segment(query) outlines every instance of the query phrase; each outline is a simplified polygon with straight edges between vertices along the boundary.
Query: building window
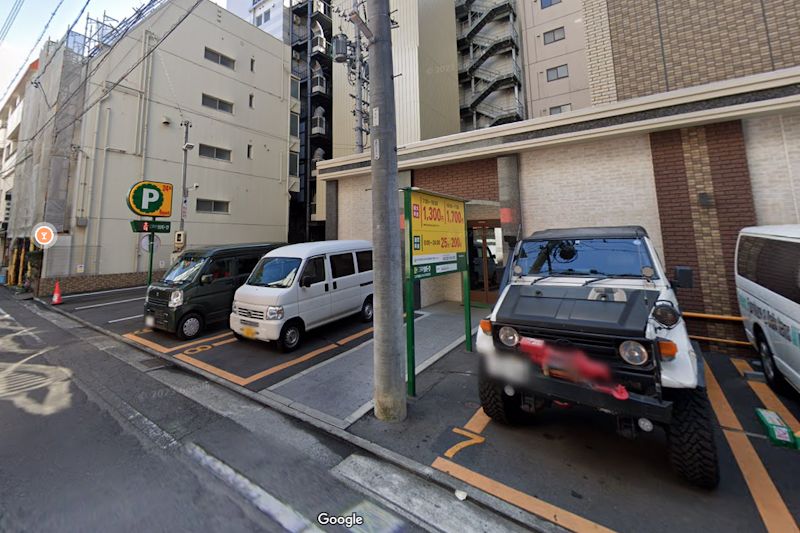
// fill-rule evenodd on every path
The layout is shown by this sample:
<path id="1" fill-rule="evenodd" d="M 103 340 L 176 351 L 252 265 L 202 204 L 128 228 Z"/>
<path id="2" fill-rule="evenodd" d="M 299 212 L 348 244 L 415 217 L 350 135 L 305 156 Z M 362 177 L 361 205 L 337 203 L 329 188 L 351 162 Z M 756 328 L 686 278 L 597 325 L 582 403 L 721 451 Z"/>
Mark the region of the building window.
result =
<path id="1" fill-rule="evenodd" d="M 196 199 L 196 212 L 213 213 L 222 213 L 226 214 L 229 213 L 229 201 L 204 199 Z"/>
<path id="2" fill-rule="evenodd" d="M 207 47 L 205 49 L 205 58 L 213 62 L 221 65 L 231 69 L 235 69 L 235 60 L 218 52 L 217 52 Z"/>
<path id="3" fill-rule="evenodd" d="M 250 93 L 252 94 L 249 94 L 249 106 L 250 108 L 254 108 L 254 94 Z"/>
<path id="4" fill-rule="evenodd" d="M 289 152 L 289 165 L 288 172 L 290 176 L 299 176 L 299 152 Z"/>
<path id="5" fill-rule="evenodd" d="M 571 111 L 571 104 L 567 103 L 569 104 L 565 104 L 558 106 L 554 106 L 549 108 L 549 114 L 552 115 L 564 113 L 570 111 Z"/>
<path id="6" fill-rule="evenodd" d="M 544 9 L 560 3 L 561 3 L 562 0 L 541 0 L 541 8 Z"/>
<path id="7" fill-rule="evenodd" d="M 291 96 L 292 98 L 299 99 L 300 97 L 300 80 L 296 78 L 292 78 L 291 80 L 291 84 L 290 88 Z"/>
<path id="8" fill-rule="evenodd" d="M 271 17 L 271 13 L 270 9 L 267 9 L 263 14 L 263 22 L 265 23 L 269 21 Z"/>
<path id="9" fill-rule="evenodd" d="M 3 217 L 3 221 L 8 222 L 10 218 L 11 205 L 12 199 L 12 193 L 8 192 L 5 196 L 5 207 Z"/>
<path id="10" fill-rule="evenodd" d="M 250 60 L 250 68 L 251 72 L 254 72 L 255 60 L 256 59 L 252 58 Z"/>
<path id="11" fill-rule="evenodd" d="M 552 68 L 546 70 L 547 78 L 548 82 L 554 81 L 560 79 L 567 78 L 569 74 L 568 71 L 568 67 L 567 64 Z"/>
<path id="12" fill-rule="evenodd" d="M 290 113 L 290 135 L 295 137 L 299 137 L 299 114 L 295 113 Z"/>
<path id="13" fill-rule="evenodd" d="M 258 27 L 260 27 L 262 23 L 262 14 L 261 16 L 260 14 L 255 17 L 255 25 Z"/>
<path id="14" fill-rule="evenodd" d="M 550 31 L 545 32 L 543 35 L 543 41 L 545 45 L 558 41 L 565 39 L 565 27 L 561 27 Z"/>
<path id="15" fill-rule="evenodd" d="M 212 158 L 217 160 L 230 161 L 231 159 L 231 150 L 212 146 L 203 144 L 199 144 L 199 155 L 202 157 Z"/>
<path id="16" fill-rule="evenodd" d="M 221 111 L 228 113 L 233 113 L 233 103 L 205 94 L 202 94 L 202 105 L 208 107 Z"/>

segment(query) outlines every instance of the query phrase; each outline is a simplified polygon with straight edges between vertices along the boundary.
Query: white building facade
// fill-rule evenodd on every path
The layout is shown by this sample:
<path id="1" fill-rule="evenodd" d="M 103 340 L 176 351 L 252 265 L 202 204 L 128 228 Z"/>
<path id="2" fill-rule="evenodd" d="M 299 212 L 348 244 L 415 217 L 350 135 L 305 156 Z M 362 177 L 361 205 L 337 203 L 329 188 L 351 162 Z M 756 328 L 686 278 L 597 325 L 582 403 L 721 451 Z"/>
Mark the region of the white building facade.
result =
<path id="1" fill-rule="evenodd" d="M 54 224 L 60 233 L 57 244 L 44 252 L 42 278 L 60 278 L 65 293 L 105 286 L 95 278 L 112 275 L 117 286 L 141 283 L 148 268 L 148 253 L 141 248 L 142 234 L 132 233 L 131 220 L 140 219 L 126 208 L 127 191 L 137 182 L 147 180 L 171 183 L 175 189 L 172 205 L 172 233 L 160 235 L 161 244 L 155 254 L 154 269 L 161 270 L 169 266 L 181 212 L 181 183 L 185 120 L 190 122 L 187 170 L 188 206 L 185 222 L 188 247 L 222 243 L 283 242 L 287 239 L 289 180 L 289 114 L 291 109 L 289 47 L 208 0 L 171 0 L 161 4 L 114 43 L 100 43 L 102 51 L 85 61 L 82 105 L 74 112 L 51 121 L 57 133 L 74 121 L 69 153 L 63 161 L 40 156 L 44 152 L 54 152 L 60 132 L 50 144 L 37 139 L 24 148 L 34 156 L 23 174 L 27 186 L 25 202 L 16 202 L 12 215 L 14 234 L 20 241 L 29 235 L 31 225 L 43 220 Z M 45 98 L 54 103 L 64 93 L 65 77 L 56 66 L 65 61 L 57 57 L 41 81 Z M 29 132 L 38 131 L 51 115 L 46 106 L 37 106 L 39 112 L 30 114 Z M 39 61 L 47 61 L 48 46 Z M 46 78 L 60 75 L 60 83 Z"/>

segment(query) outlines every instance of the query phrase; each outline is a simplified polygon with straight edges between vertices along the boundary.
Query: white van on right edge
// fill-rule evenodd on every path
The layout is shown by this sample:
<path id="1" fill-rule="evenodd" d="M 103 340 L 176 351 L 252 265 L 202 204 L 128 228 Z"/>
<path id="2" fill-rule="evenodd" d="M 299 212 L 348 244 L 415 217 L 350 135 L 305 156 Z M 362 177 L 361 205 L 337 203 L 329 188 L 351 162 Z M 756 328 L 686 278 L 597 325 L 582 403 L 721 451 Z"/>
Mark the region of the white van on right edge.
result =
<path id="1" fill-rule="evenodd" d="M 369 241 L 333 240 L 289 245 L 274 249 L 265 255 L 255 267 L 246 282 L 235 292 L 230 319 L 230 327 L 238 339 L 256 339 L 266 341 L 276 341 L 279 349 L 288 352 L 297 348 L 306 332 L 320 326 L 350 315 L 359 314 L 365 322 L 373 319 L 373 297 L 372 245 Z"/>
<path id="2" fill-rule="evenodd" d="M 787 382 L 800 392 L 800 225 L 745 227 L 739 234 L 736 255 L 736 277 L 737 295 L 747 337 L 759 353 L 767 382 L 777 391 Z"/>

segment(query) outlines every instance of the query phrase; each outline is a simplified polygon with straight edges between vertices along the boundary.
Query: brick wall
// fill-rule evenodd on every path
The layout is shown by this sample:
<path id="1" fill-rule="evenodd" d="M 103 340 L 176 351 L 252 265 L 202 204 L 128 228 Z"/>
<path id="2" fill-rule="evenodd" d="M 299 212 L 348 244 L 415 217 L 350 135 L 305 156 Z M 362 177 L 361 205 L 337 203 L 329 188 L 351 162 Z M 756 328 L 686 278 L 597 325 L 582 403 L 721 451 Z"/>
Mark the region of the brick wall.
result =
<path id="1" fill-rule="evenodd" d="M 665 261 L 669 270 L 679 265 L 691 266 L 695 271 L 695 289 L 679 289 L 679 299 L 684 310 L 727 315 L 739 315 L 735 291 L 734 262 L 736 240 L 740 228 L 756 223 L 755 210 L 741 122 L 735 121 L 697 127 L 653 133 L 650 140 L 664 243 Z M 703 322 L 689 320 L 690 333 L 744 341 L 741 325 L 735 323 Z M 731 351 L 726 345 L 715 348 Z"/>
<path id="2" fill-rule="evenodd" d="M 617 90 L 614 69 L 614 60 L 607 4 L 607 0 L 583 0 L 583 6 L 586 36 L 586 53 L 591 102 L 593 106 L 617 101 Z"/>
<path id="3" fill-rule="evenodd" d="M 608 0 L 608 15 L 613 51 L 613 65 L 619 99 L 625 99 L 768 71 L 800 64 L 800 12 L 796 0 L 771 0 L 767 2 L 756 2 L 749 0 L 719 0 L 712 2 L 680 2 L 629 0 Z"/>
<path id="4" fill-rule="evenodd" d="M 41 278 L 37 296 L 48 297 L 52 295 L 56 280 L 59 284 L 62 294 L 80 293 L 146 285 L 147 279 L 147 272 L 137 272 L 133 273 L 126 273 L 99 275 L 80 275 L 55 278 Z M 165 271 L 153 271 L 153 279 L 159 279 L 164 275 Z"/>
<path id="5" fill-rule="evenodd" d="M 486 159 L 414 170 L 413 186 L 428 190 L 468 199 L 499 201 L 499 197 L 496 158 Z"/>

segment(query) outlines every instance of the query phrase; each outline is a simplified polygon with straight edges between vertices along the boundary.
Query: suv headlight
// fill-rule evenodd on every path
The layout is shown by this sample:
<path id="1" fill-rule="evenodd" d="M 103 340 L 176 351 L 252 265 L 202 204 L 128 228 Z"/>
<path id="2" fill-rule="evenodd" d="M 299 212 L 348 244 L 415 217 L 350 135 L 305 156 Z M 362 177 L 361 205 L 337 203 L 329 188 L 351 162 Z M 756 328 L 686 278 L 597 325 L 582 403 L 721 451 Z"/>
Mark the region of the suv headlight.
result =
<path id="1" fill-rule="evenodd" d="M 628 340 L 622 343 L 619 348 L 619 353 L 623 360 L 629 364 L 637 366 L 640 366 L 646 363 L 649 359 L 649 355 L 645 347 L 640 342 Z"/>
<path id="2" fill-rule="evenodd" d="M 282 306 L 268 306 L 266 314 L 266 318 L 269 320 L 279 320 L 283 318 L 284 314 L 284 310 Z"/>
<path id="3" fill-rule="evenodd" d="M 656 304 L 652 312 L 653 318 L 662 325 L 667 328 L 671 328 L 678 324 L 681 316 L 679 311 L 671 303 L 665 302 L 661 302 Z"/>
<path id="4" fill-rule="evenodd" d="M 177 308 L 183 304 L 183 290 L 175 290 L 171 292 L 169 301 L 168 306 L 171 308 Z"/>
<path id="5" fill-rule="evenodd" d="M 510 347 L 514 347 L 519 343 L 520 339 L 520 335 L 513 327 L 504 326 L 499 329 L 498 336 L 499 340 L 505 345 Z"/>

